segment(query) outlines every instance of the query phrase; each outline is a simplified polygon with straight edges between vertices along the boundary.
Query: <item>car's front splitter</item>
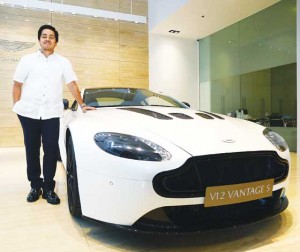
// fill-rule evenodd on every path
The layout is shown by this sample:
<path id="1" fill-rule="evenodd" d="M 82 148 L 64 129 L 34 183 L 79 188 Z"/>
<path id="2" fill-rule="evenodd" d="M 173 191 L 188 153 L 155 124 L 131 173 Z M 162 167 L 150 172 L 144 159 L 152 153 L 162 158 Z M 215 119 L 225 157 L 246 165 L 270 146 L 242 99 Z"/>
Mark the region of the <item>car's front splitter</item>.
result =
<path id="1" fill-rule="evenodd" d="M 288 205 L 288 199 L 285 197 L 277 197 L 270 200 L 262 199 L 238 204 L 216 207 L 204 208 L 204 205 L 196 205 L 173 207 L 163 207 L 152 211 L 138 220 L 133 226 L 118 226 L 133 231 L 156 233 L 171 233 L 194 232 L 200 232 L 212 230 L 221 229 L 240 226 L 265 220 L 277 215 L 286 209 Z M 157 216 L 166 214 L 162 219 L 157 218 Z M 281 193 L 281 190 L 277 190 L 277 194 Z"/>

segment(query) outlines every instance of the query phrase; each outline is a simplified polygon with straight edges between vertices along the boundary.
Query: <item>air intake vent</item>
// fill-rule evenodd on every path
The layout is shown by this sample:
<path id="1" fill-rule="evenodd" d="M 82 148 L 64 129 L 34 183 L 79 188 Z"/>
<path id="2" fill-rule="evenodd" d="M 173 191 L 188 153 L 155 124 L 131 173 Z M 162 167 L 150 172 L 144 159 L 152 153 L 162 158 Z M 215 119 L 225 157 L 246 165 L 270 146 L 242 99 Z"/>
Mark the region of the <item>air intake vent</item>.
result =
<path id="1" fill-rule="evenodd" d="M 194 118 L 182 113 L 169 113 L 169 115 L 182 119 L 194 119 Z"/>
<path id="2" fill-rule="evenodd" d="M 138 113 L 149 116 L 153 117 L 157 119 L 168 120 L 173 120 L 173 118 L 162 114 L 157 112 L 145 109 L 135 108 L 118 108 L 121 110 L 125 110 Z"/>

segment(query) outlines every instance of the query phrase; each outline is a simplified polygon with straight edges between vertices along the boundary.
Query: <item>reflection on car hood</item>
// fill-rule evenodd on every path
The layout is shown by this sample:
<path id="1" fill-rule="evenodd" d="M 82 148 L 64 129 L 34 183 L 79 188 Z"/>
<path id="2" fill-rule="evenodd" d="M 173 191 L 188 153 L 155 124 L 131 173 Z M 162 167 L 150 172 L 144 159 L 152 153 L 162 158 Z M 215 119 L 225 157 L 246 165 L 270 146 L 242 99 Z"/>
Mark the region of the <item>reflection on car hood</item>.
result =
<path id="1" fill-rule="evenodd" d="M 190 109 L 165 107 L 133 107 L 115 108 L 102 108 L 83 114 L 79 121 L 94 132 L 99 132 L 103 131 L 110 132 L 116 132 L 134 135 L 151 140 L 150 136 L 153 134 L 181 148 L 192 155 L 201 155 L 217 153 L 244 151 L 253 151 L 274 149 L 273 145 L 263 136 L 262 132 L 264 128 L 261 126 L 245 120 L 233 118 L 222 115 L 211 114 Z"/>

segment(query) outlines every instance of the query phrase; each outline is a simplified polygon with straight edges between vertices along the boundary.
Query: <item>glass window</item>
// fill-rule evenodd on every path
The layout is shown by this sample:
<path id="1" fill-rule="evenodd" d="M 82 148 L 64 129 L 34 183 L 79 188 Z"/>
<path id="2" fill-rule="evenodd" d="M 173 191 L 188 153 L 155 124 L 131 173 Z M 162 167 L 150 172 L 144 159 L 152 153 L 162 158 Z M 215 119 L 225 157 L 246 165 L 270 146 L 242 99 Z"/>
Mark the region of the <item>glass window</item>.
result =
<path id="1" fill-rule="evenodd" d="M 206 110 L 243 118 L 272 127 L 280 127 L 291 128 L 294 133 L 296 125 L 296 106 L 297 102 L 296 89 L 296 0 L 285 0 L 277 3 L 268 8 L 203 39 L 199 40 L 200 64 L 200 108 Z"/>

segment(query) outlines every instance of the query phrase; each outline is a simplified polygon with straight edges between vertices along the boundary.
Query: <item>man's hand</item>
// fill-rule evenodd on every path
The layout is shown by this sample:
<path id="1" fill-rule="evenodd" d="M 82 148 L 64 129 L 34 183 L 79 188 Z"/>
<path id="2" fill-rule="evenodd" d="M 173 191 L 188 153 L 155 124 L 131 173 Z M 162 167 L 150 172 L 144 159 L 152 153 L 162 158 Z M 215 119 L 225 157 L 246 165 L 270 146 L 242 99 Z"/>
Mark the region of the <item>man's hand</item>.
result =
<path id="1" fill-rule="evenodd" d="M 84 106 L 80 106 L 82 110 L 83 113 L 85 113 L 89 110 L 96 110 L 96 108 L 94 107 L 89 106 L 85 105 Z"/>
<path id="2" fill-rule="evenodd" d="M 72 81 L 72 82 L 68 84 L 68 87 L 76 101 L 77 101 L 79 105 L 84 113 L 88 111 L 89 110 L 94 110 L 97 108 L 93 107 L 87 106 L 83 101 L 80 94 L 78 87 L 75 81 Z"/>

